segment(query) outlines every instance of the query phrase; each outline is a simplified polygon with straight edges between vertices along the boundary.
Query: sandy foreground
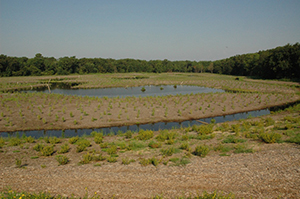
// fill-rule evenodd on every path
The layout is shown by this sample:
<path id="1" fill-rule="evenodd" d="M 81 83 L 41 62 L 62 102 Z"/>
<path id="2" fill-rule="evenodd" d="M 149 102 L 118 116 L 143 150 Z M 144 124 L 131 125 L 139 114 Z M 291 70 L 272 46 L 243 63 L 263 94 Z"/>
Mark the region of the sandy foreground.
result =
<path id="1" fill-rule="evenodd" d="M 91 196 L 96 193 L 105 199 L 114 195 L 118 198 L 147 198 L 159 195 L 169 198 L 180 196 L 185 196 L 194 195 L 205 190 L 211 192 L 217 190 L 226 193 L 232 192 L 238 197 L 251 198 L 275 198 L 279 197 L 288 198 L 300 198 L 300 160 L 299 145 L 289 144 L 264 144 L 259 147 L 258 151 L 252 154 L 233 154 L 229 156 L 222 157 L 218 155 L 208 156 L 204 158 L 194 157 L 191 158 L 191 163 L 185 166 L 167 166 L 159 164 L 157 167 L 151 166 L 142 167 L 137 161 L 128 165 L 123 165 L 119 162 L 115 163 L 105 164 L 99 167 L 92 164 L 80 165 L 73 163 L 62 166 L 58 166 L 54 157 L 46 158 L 40 158 L 36 160 L 29 160 L 27 168 L 17 168 L 8 161 L 3 161 L 0 165 L 0 190 L 10 187 L 15 190 L 34 192 L 48 191 L 52 194 L 83 196 L 87 191 Z M 71 162 L 78 162 L 75 156 L 71 158 Z M 41 168 L 41 164 L 47 165 L 47 168 Z M 0 153 L 3 158 L 4 153 Z"/>

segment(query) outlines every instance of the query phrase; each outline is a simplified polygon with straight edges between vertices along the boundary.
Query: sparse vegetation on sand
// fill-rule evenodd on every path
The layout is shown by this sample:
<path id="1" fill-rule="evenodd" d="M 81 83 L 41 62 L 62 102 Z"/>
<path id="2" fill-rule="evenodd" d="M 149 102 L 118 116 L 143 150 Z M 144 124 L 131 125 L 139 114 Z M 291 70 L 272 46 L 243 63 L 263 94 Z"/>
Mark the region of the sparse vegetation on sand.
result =
<path id="1" fill-rule="evenodd" d="M 93 131 L 90 136 L 62 137 L 45 137 L 37 139 L 32 137 L 18 134 L 14 137 L 0 137 L 1 175 L 0 196 L 9 198 L 18 197 L 26 198 L 34 197 L 41 198 L 49 197 L 58 198 L 62 197 L 109 198 L 113 197 L 120 198 L 130 197 L 151 198 L 202 198 L 196 195 L 206 190 L 203 198 L 233 198 L 228 192 L 234 192 L 237 198 L 268 197 L 299 198 L 298 186 L 300 182 L 299 166 L 300 105 L 296 104 L 284 110 L 273 113 L 267 116 L 217 124 L 212 120 L 210 124 L 201 124 L 184 128 L 154 131 L 147 130 L 136 132 L 129 131 L 115 135 L 104 135 L 100 132 Z M 265 82 L 255 83 L 250 80 L 232 81 L 226 76 L 213 75 L 215 79 L 210 82 L 212 88 L 222 84 L 247 90 L 249 85 L 257 92 L 198 94 L 156 97 L 97 98 L 89 97 L 66 96 L 54 94 L 30 93 L 0 93 L 1 105 L 0 126 L 6 131 L 29 128 L 54 129 L 67 128 L 73 125 L 77 128 L 119 124 L 140 122 L 173 120 L 222 114 L 262 108 L 299 100 L 296 88 L 286 84 Z M 212 76 L 199 74 L 195 78 L 182 74 L 163 74 L 159 75 L 145 74 L 152 77 L 147 79 L 136 79 L 144 85 L 153 79 L 170 84 L 180 85 L 179 81 L 185 79 L 185 84 L 193 84 L 198 81 L 209 81 Z M 129 85 L 133 79 L 115 80 L 117 86 L 121 81 L 124 86 L 126 80 Z M 109 79 L 117 75 L 98 75 Z M 213 190 L 225 191 L 221 195 Z M 86 84 L 98 84 L 98 81 Z M 45 190 L 51 191 L 50 195 Z M 267 86 L 271 86 L 269 92 Z"/>

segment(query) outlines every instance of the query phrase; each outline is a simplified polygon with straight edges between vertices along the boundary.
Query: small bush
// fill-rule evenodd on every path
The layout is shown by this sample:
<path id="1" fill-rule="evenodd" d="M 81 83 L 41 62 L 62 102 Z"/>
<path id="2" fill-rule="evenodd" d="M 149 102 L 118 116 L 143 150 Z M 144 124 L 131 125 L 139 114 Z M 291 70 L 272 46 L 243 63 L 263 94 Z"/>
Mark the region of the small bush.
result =
<path id="1" fill-rule="evenodd" d="M 270 126 L 275 124 L 275 122 L 273 118 L 267 117 L 265 120 L 266 126 Z"/>
<path id="2" fill-rule="evenodd" d="M 152 140 L 153 141 L 149 141 L 151 142 L 147 145 L 151 148 L 160 148 L 162 144 L 154 141 Z"/>
<path id="3" fill-rule="evenodd" d="M 131 133 L 133 132 L 129 130 L 125 132 L 125 138 L 128 139 L 132 138 L 133 133 Z"/>
<path id="4" fill-rule="evenodd" d="M 150 164 L 150 163 L 149 159 L 142 158 L 141 160 L 140 158 L 140 163 L 142 166 L 146 166 Z"/>
<path id="5" fill-rule="evenodd" d="M 239 133 L 240 129 L 240 124 L 233 124 L 235 125 L 231 125 L 231 130 L 237 134 Z"/>
<path id="6" fill-rule="evenodd" d="M 95 136 L 94 139 L 95 143 L 97 144 L 101 144 L 103 141 L 103 137 L 99 136 Z"/>
<path id="7" fill-rule="evenodd" d="M 205 135 L 209 134 L 213 132 L 213 125 L 211 124 L 209 125 L 194 125 L 192 126 L 192 130 L 197 132 L 197 133 L 201 135 Z"/>
<path id="8" fill-rule="evenodd" d="M 183 136 L 182 134 L 181 140 L 184 141 L 188 141 L 189 139 L 189 138 L 188 134 L 184 134 Z"/>
<path id="9" fill-rule="evenodd" d="M 49 139 L 49 143 L 50 143 L 54 145 L 61 142 L 61 140 L 59 138 L 55 137 L 50 137 Z"/>
<path id="10" fill-rule="evenodd" d="M 16 167 L 19 168 L 23 167 L 22 166 L 22 160 L 18 159 L 16 159 L 16 160 L 15 164 L 16 162 Z"/>
<path id="11" fill-rule="evenodd" d="M 233 136 L 229 136 L 223 140 L 222 143 L 242 143 L 247 141 L 244 139 L 237 138 Z"/>
<path id="12" fill-rule="evenodd" d="M 5 141 L 1 136 L 0 138 L 0 148 L 1 148 L 5 145 Z"/>
<path id="13" fill-rule="evenodd" d="M 146 147 L 147 145 L 144 144 L 146 143 L 136 141 L 132 141 L 128 144 L 127 149 L 128 150 L 135 150 L 133 151 L 139 150 Z"/>
<path id="14" fill-rule="evenodd" d="M 84 139 L 79 139 L 76 143 L 76 144 L 85 146 L 86 147 L 90 147 L 91 145 L 90 141 L 86 139 L 82 138 Z"/>
<path id="15" fill-rule="evenodd" d="M 190 151 L 190 147 L 188 142 L 184 142 L 186 143 L 182 143 L 180 146 L 180 149 L 187 150 L 185 151 Z"/>
<path id="16" fill-rule="evenodd" d="M 22 144 L 22 140 L 21 139 L 16 137 L 13 137 L 9 139 L 9 145 L 12 146 L 18 146 Z"/>
<path id="17" fill-rule="evenodd" d="M 115 157 L 111 157 L 111 156 L 107 158 L 107 162 L 113 163 L 117 162 L 117 158 Z"/>
<path id="18" fill-rule="evenodd" d="M 102 148 L 108 148 L 108 143 L 101 143 L 100 146 Z"/>
<path id="19" fill-rule="evenodd" d="M 127 158 L 123 158 L 122 160 L 122 164 L 127 165 L 133 162 L 135 162 L 135 160 L 134 159 L 130 159 L 126 157 Z"/>
<path id="20" fill-rule="evenodd" d="M 272 133 L 262 133 L 259 135 L 260 139 L 266 143 L 272 143 L 279 142 L 282 136 L 282 135 L 278 133 L 274 133 L 274 132 Z"/>
<path id="21" fill-rule="evenodd" d="M 184 157 L 180 158 L 170 158 L 169 161 L 173 163 L 171 166 L 184 166 L 190 163 L 190 160 L 188 158 Z"/>
<path id="22" fill-rule="evenodd" d="M 162 155 L 167 156 L 172 156 L 174 154 L 175 150 L 175 148 L 171 147 L 172 148 L 162 149 L 161 148 Z"/>
<path id="23" fill-rule="evenodd" d="M 69 145 L 66 143 L 63 145 L 62 144 L 60 151 L 58 153 L 62 154 L 63 153 L 67 153 L 70 149 Z"/>
<path id="24" fill-rule="evenodd" d="M 152 138 L 154 134 L 153 135 L 153 131 L 149 130 L 143 131 L 145 130 L 140 130 L 137 137 L 139 140 L 148 140 Z"/>
<path id="25" fill-rule="evenodd" d="M 230 151 L 231 150 L 233 149 L 229 146 L 224 145 L 220 144 L 218 146 L 214 148 L 215 151 L 219 151 L 225 153 Z"/>
<path id="26" fill-rule="evenodd" d="M 34 150 L 39 152 L 43 150 L 44 146 L 45 145 L 39 143 L 37 144 L 33 147 Z"/>
<path id="27" fill-rule="evenodd" d="M 26 137 L 25 140 L 27 143 L 34 143 L 35 141 L 35 139 L 33 137 L 29 136 L 30 137 Z"/>
<path id="28" fill-rule="evenodd" d="M 78 144 L 76 148 L 76 152 L 79 153 L 85 150 L 86 150 L 87 147 L 85 145 L 79 144 Z"/>
<path id="29" fill-rule="evenodd" d="M 149 164 L 151 164 L 155 166 L 157 166 L 159 164 L 159 160 L 158 160 L 154 157 L 153 157 L 149 159 Z"/>
<path id="30" fill-rule="evenodd" d="M 201 157 L 205 157 L 209 152 L 209 148 L 207 146 L 203 145 L 199 145 L 195 148 L 195 152 L 194 150 L 193 154 Z"/>
<path id="31" fill-rule="evenodd" d="M 42 155 L 45 156 L 51 156 L 54 152 L 54 147 L 51 145 L 50 145 L 43 147 L 43 149 L 41 151 Z"/>
<path id="32" fill-rule="evenodd" d="M 293 137 L 288 139 L 287 141 L 286 139 L 286 142 L 300 144 L 300 133 L 297 134 Z"/>
<path id="33" fill-rule="evenodd" d="M 78 141 L 79 137 L 77 136 L 75 137 L 73 137 L 69 139 L 69 143 L 72 144 L 74 144 Z"/>
<path id="34" fill-rule="evenodd" d="M 252 149 L 247 148 L 244 144 L 239 144 L 234 147 L 235 148 L 234 153 L 252 153 L 255 151 L 251 148 Z"/>
<path id="35" fill-rule="evenodd" d="M 117 147 L 114 145 L 110 146 L 107 150 L 107 153 L 110 155 L 118 153 L 117 152 Z"/>
<path id="36" fill-rule="evenodd" d="M 64 165 L 68 163 L 69 161 L 68 157 L 67 157 L 63 155 L 58 155 L 54 158 L 58 161 L 59 165 Z"/>
<path id="37" fill-rule="evenodd" d="M 83 155 L 83 159 L 79 162 L 82 164 L 86 164 L 90 163 L 93 159 L 93 155 L 88 152 L 87 153 Z"/>
<path id="38" fill-rule="evenodd" d="M 94 161 L 102 161 L 106 159 L 107 158 L 103 157 L 104 156 L 100 153 L 98 156 L 94 155 L 93 158 Z"/>

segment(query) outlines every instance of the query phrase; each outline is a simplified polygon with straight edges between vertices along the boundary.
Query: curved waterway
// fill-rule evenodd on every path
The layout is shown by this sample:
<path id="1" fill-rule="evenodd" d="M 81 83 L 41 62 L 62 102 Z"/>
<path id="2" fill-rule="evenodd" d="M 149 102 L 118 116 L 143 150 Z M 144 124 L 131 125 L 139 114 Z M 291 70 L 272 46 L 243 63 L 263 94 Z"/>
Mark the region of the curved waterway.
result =
<path id="1" fill-rule="evenodd" d="M 134 96 L 136 97 L 155 96 L 176 95 L 180 95 L 201 93 L 207 93 L 226 92 L 221 89 L 216 89 L 196 86 L 178 85 L 162 85 L 160 86 L 151 86 L 129 87 L 106 88 L 86 89 L 62 89 L 57 87 L 51 88 L 51 93 L 67 95 L 89 96 L 90 97 L 123 97 Z M 44 87 L 43 89 L 26 91 L 21 92 L 40 92 L 49 93 L 48 88 Z M 144 88 L 144 91 L 141 90 Z"/>
<path id="2" fill-rule="evenodd" d="M 172 129 L 176 128 L 187 127 L 195 125 L 202 125 L 201 121 L 205 122 L 210 123 L 211 119 L 215 119 L 216 123 L 220 123 L 230 121 L 249 118 L 250 117 L 256 117 L 270 114 L 270 109 L 265 109 L 263 110 L 253 111 L 228 115 L 209 118 L 198 120 L 191 120 L 180 122 L 161 122 L 149 124 L 134 125 L 117 127 L 104 128 L 84 129 L 77 129 L 55 130 L 48 130 L 30 131 L 8 132 L 4 132 L 0 133 L 0 137 L 5 137 L 12 136 L 21 135 L 25 134 L 27 136 L 31 136 L 36 138 L 43 137 L 51 137 L 49 136 L 63 137 L 61 136 L 68 137 L 90 135 L 92 131 L 103 132 L 104 135 L 113 134 L 124 133 L 129 130 L 136 132 L 142 130 L 151 130 L 156 131 L 166 129 Z"/>
<path id="3" fill-rule="evenodd" d="M 210 123 L 211 119 L 215 119 L 216 123 L 220 123 L 234 120 L 245 119 L 249 117 L 255 117 L 270 114 L 270 109 L 265 109 L 263 110 L 253 111 L 209 118 L 198 120 L 191 120 L 179 122 L 162 122 L 146 124 L 135 125 L 116 127 L 105 128 L 83 129 L 50 130 L 21 131 L 15 132 L 4 132 L 0 133 L 1 137 L 15 136 L 24 134 L 27 136 L 31 136 L 36 138 L 50 136 L 62 137 L 63 136 L 68 137 L 88 135 L 93 131 L 102 132 L 104 134 L 114 134 L 123 133 L 129 130 L 136 132 L 142 130 L 151 130 L 156 131 L 165 129 L 169 129 L 193 126 L 203 124 L 199 121 Z M 66 95 L 72 95 L 96 97 L 120 97 L 137 96 L 135 97 L 174 95 L 180 95 L 195 93 L 207 93 L 226 92 L 223 90 L 196 86 L 178 85 L 163 85 L 159 86 L 146 86 L 122 88 L 108 88 L 86 89 L 70 89 L 54 87 L 51 89 L 51 93 L 54 93 Z M 21 92 L 40 92 L 49 93 L 48 87 L 43 89 L 26 91 Z"/>

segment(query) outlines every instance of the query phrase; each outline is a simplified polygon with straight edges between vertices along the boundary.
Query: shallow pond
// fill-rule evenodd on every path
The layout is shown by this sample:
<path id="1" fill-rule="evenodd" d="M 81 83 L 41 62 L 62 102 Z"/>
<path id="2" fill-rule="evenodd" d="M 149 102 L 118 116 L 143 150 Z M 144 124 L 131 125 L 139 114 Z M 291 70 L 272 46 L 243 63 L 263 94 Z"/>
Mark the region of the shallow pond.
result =
<path id="1" fill-rule="evenodd" d="M 70 95 L 86 96 L 95 97 L 121 97 L 134 96 L 138 97 L 153 96 L 178 95 L 183 94 L 181 95 L 195 93 L 207 93 L 226 92 L 221 89 L 217 89 L 195 86 L 179 85 L 175 86 L 171 85 L 162 85 L 160 86 L 147 86 L 120 88 L 108 88 L 86 89 L 67 89 L 55 88 L 51 89 L 51 93 Z M 21 91 L 24 92 L 40 92 L 49 93 L 48 88 L 44 87 L 44 89 L 40 89 L 37 91 L 32 90 L 28 91 Z M 144 87 L 145 91 L 141 91 Z"/>

